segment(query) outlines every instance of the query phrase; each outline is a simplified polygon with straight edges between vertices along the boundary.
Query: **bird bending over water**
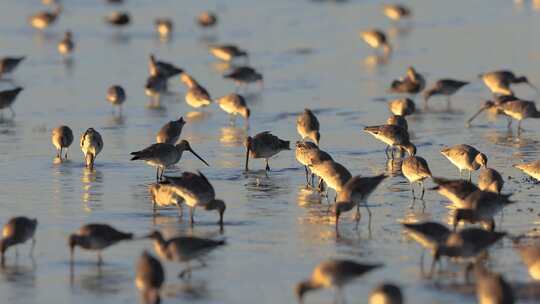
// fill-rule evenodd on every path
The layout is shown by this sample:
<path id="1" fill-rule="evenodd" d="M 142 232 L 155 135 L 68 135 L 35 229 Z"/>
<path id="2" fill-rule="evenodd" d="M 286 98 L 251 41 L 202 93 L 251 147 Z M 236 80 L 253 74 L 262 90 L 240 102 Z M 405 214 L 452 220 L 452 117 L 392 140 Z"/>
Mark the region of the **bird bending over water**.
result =
<path id="1" fill-rule="evenodd" d="M 514 163 L 513 167 L 518 169 L 528 175 L 534 178 L 538 181 L 540 181 L 540 159 L 536 161 L 527 163 L 515 164 Z"/>
<path id="2" fill-rule="evenodd" d="M 57 156 L 62 162 L 62 150 L 66 148 L 65 159 L 67 159 L 67 150 L 72 143 L 74 139 L 73 132 L 68 126 L 63 125 L 53 129 L 52 132 L 51 139 L 53 144 L 57 150 Z"/>
<path id="3" fill-rule="evenodd" d="M 253 137 L 250 136 L 246 138 L 245 142 L 246 150 L 245 167 L 245 171 L 249 171 L 248 167 L 249 157 L 254 159 L 261 158 L 265 159 L 266 167 L 265 166 L 266 171 L 270 171 L 270 168 L 268 160 L 275 155 L 284 150 L 290 150 L 290 141 L 287 141 L 280 139 L 276 136 L 272 135 L 269 131 L 265 131 L 257 134 Z"/>
<path id="4" fill-rule="evenodd" d="M 27 240 L 32 239 L 32 243 L 30 251 L 30 256 L 32 256 L 36 241 L 35 237 L 35 233 L 37 225 L 38 224 L 37 219 L 31 219 L 23 216 L 11 218 L 3 227 L 2 232 L 2 238 L 0 242 L 1 264 L 4 265 L 5 259 L 5 253 L 9 247 L 16 246 L 25 243 Z"/>
<path id="5" fill-rule="evenodd" d="M 459 144 L 451 147 L 446 147 L 441 150 L 441 154 L 447 158 L 453 165 L 457 167 L 461 178 L 462 171 L 465 170 L 469 172 L 469 182 L 471 179 L 471 172 L 487 166 L 488 159 L 486 155 L 482 153 L 472 146 L 463 144 Z"/>

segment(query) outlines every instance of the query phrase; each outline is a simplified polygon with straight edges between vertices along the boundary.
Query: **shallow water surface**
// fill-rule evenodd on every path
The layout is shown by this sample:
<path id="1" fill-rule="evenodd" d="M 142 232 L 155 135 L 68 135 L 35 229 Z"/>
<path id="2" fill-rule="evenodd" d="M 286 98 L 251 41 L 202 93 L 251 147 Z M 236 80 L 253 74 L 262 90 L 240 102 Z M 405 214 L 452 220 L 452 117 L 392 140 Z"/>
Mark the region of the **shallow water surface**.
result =
<path id="1" fill-rule="evenodd" d="M 505 192 L 513 192 L 517 204 L 508 208 L 497 222 L 498 228 L 517 234 L 532 231 L 538 224 L 538 186 L 510 167 L 511 163 L 539 159 L 540 121 L 525 121 L 522 136 L 507 131 L 504 118 L 491 122 L 483 115 L 467 130 L 463 122 L 491 95 L 475 76 L 492 69 L 509 68 L 528 76 L 532 83 L 540 86 L 540 13 L 529 0 L 520 5 L 507 0 L 459 1 L 407 1 L 414 11 L 414 21 L 396 28 L 379 13 L 381 1 L 171 1 L 129 0 L 125 6 L 132 14 L 135 24 L 119 32 L 106 26 L 101 19 L 112 8 L 99 1 L 65 1 L 65 13 L 56 25 L 43 34 L 34 33 L 26 23 L 26 17 L 41 8 L 37 1 L 0 1 L 0 38 L 2 55 L 26 54 L 28 58 L 8 82 L 0 82 L 0 90 L 16 84 L 25 87 L 14 106 L 17 116 L 0 124 L 0 209 L 0 223 L 17 214 L 39 218 L 35 260 L 28 259 L 24 245 L 16 261 L 13 249 L 8 252 L 7 266 L 0 271 L 0 291 L 5 303 L 135 303 L 139 299 L 133 282 L 135 261 L 143 249 L 151 249 L 151 242 L 144 240 L 118 244 L 104 252 L 105 265 L 98 270 L 95 254 L 77 250 L 74 273 L 70 275 L 67 236 L 86 222 L 106 222 L 139 235 L 158 228 L 168 236 L 183 234 L 227 239 L 228 245 L 210 254 L 207 267 L 194 273 L 189 283 L 176 278 L 183 266 L 166 262 L 167 279 L 163 303 L 190 301 L 201 303 L 295 303 L 292 285 L 308 276 L 317 263 L 330 256 L 386 265 L 345 289 L 350 303 L 365 303 L 369 291 L 385 279 L 401 285 L 409 303 L 473 303 L 473 295 L 452 292 L 422 278 L 418 266 L 421 248 L 403 235 L 401 221 L 448 220 L 448 207 L 438 194 L 428 191 L 424 201 L 411 202 L 408 183 L 398 174 L 386 180 L 369 201 L 373 216 L 369 226 L 365 210 L 357 232 L 351 216 L 345 216 L 337 238 L 325 198 L 304 188 L 304 171 L 295 160 L 293 151 L 285 151 L 269 161 L 273 171 L 266 175 L 263 160 L 250 160 L 251 172 L 244 174 L 244 137 L 267 130 L 294 143 L 298 138 L 295 126 L 296 115 L 306 107 L 315 109 L 322 127 L 321 147 L 357 176 L 397 171 L 398 164 L 385 161 L 383 144 L 361 131 L 363 126 L 383 123 L 388 115 L 386 101 L 393 97 L 386 93 L 391 80 L 404 74 L 407 66 L 414 65 L 430 82 L 442 76 L 473 81 L 453 98 L 450 112 L 443 98 L 432 98 L 430 111 L 411 116 L 408 122 L 419 154 L 427 159 L 435 176 L 458 177 L 455 168 L 438 152 L 443 146 L 464 143 L 472 144 L 489 156 L 489 164 L 505 176 Z M 129 162 L 129 153 L 151 144 L 158 129 L 167 121 L 183 115 L 187 122 L 182 135 L 211 166 L 207 168 L 191 155 L 185 154 L 179 166 L 168 171 L 169 175 L 199 168 L 212 181 L 219 197 L 227 203 L 224 230 L 219 231 L 216 212 L 196 211 L 197 225 L 191 229 L 185 219 L 179 221 L 175 208 L 162 210 L 153 216 L 147 187 L 154 182 L 155 170 L 140 162 Z M 253 114 L 247 129 L 239 119 L 234 126 L 216 105 L 195 113 L 183 101 L 185 90 L 177 78 L 170 80 L 171 93 L 162 99 L 160 107 L 150 107 L 143 90 L 148 53 L 181 66 L 194 75 L 215 98 L 234 91 L 234 85 L 220 77 L 225 67 L 209 56 L 205 47 L 212 42 L 234 42 L 251 51 L 250 63 L 264 73 L 265 83 L 263 92 L 254 87 L 246 93 Z M 490 264 L 512 281 L 526 282 L 530 279 L 508 240 L 493 248 Z M 396 51 L 388 62 L 380 62 L 360 40 L 358 32 L 371 26 L 390 30 Z M 95 172 L 85 170 L 77 139 L 88 127 L 94 127 L 104 138 L 104 150 L 97 158 Z M 77 136 L 65 164 L 53 164 L 54 150 L 50 142 L 50 130 L 61 124 L 69 125 Z M 110 84 L 122 84 L 129 95 L 121 118 L 114 117 L 104 95 Z M 55 51 L 64 29 L 72 29 L 78 46 L 72 64 L 66 65 Z M 177 28 L 173 39 L 165 44 L 153 35 L 153 17 L 173 17 Z M 204 33 L 192 22 L 198 12 L 209 8 L 217 11 L 221 22 L 217 29 Z M 331 291 L 308 294 L 308 303 L 329 303 L 334 299 Z M 522 98 L 537 99 L 535 93 L 524 85 L 515 89 Z M 439 285 L 456 280 L 451 277 L 442 279 Z"/>

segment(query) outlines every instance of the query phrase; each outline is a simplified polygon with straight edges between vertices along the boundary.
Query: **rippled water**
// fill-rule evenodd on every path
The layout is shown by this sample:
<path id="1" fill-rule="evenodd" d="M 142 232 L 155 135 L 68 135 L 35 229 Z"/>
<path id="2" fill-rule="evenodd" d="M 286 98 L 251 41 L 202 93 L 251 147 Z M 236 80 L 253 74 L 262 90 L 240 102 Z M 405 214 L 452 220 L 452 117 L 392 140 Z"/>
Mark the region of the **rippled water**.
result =
<path id="1" fill-rule="evenodd" d="M 409 303 L 439 303 L 474 302 L 474 297 L 439 289 L 433 283 L 422 279 L 418 266 L 421 249 L 402 234 L 401 220 L 447 220 L 449 210 L 437 193 L 427 192 L 425 202 L 411 202 L 408 184 L 400 175 L 387 179 L 369 200 L 373 215 L 370 232 L 365 216 L 356 232 L 351 217 L 346 217 L 337 239 L 325 200 L 304 188 L 304 171 L 294 159 L 294 152 L 283 152 L 269 162 L 274 170 L 265 176 L 263 161 L 251 161 L 252 172 L 243 174 L 243 137 L 267 130 L 291 142 L 297 140 L 295 117 L 305 106 L 316 110 L 322 126 L 322 148 L 356 174 L 369 175 L 393 169 L 385 159 L 383 145 L 361 131 L 363 126 L 386 121 L 387 86 L 412 64 L 431 81 L 445 76 L 475 81 L 453 98 L 452 111 L 447 111 L 444 99 L 432 99 L 432 112 L 415 115 L 408 121 L 420 155 L 427 159 L 435 175 L 457 177 L 456 169 L 437 152 L 446 144 L 471 143 L 489 156 L 489 165 L 501 171 L 506 181 L 505 192 L 514 192 L 518 204 L 505 210 L 504 218 L 496 220 L 499 228 L 516 234 L 534 230 L 538 221 L 538 187 L 509 166 L 516 161 L 538 159 L 539 121 L 527 121 L 521 137 L 507 131 L 504 119 L 492 122 L 481 116 L 474 128 L 464 129 L 464 121 L 490 94 L 475 78 L 481 72 L 506 67 L 528 76 L 532 83 L 540 85 L 540 45 L 539 41 L 540 13 L 529 0 L 520 5 L 507 0 L 473 1 L 409 1 L 415 20 L 397 29 L 379 13 L 380 1 L 171 1 L 128 1 L 126 8 L 133 14 L 134 24 L 121 32 L 106 27 L 101 18 L 112 8 L 98 1 L 68 0 L 58 24 L 43 34 L 34 33 L 26 23 L 26 16 L 40 8 L 36 1 L 0 1 L 0 38 L 3 54 L 26 54 L 28 58 L 13 77 L 13 83 L 26 88 L 15 104 L 16 119 L 0 123 L 0 222 L 21 214 L 39 218 L 38 240 L 34 264 L 24 253 L 16 260 L 10 251 L 7 266 L 0 271 L 0 293 L 6 303 L 135 303 L 138 298 L 133 281 L 135 260 L 143 249 L 152 247 L 148 240 L 120 244 L 104 251 L 105 266 L 98 270 L 94 254 L 77 251 L 74 275 L 69 276 L 67 235 L 87 222 L 107 222 L 122 230 L 143 234 L 156 227 L 169 236 L 179 234 L 227 238 L 228 246 L 212 253 L 205 269 L 195 272 L 192 281 L 185 283 L 175 277 L 183 266 L 167 263 L 167 285 L 164 292 L 164 303 L 192 300 L 203 303 L 294 303 L 292 284 L 309 275 L 313 266 L 327 257 L 351 258 L 360 261 L 385 263 L 385 268 L 371 273 L 346 289 L 347 298 L 354 303 L 364 303 L 368 292 L 381 281 L 390 280 L 402 286 Z M 162 210 L 153 217 L 147 188 L 154 180 L 155 172 L 143 163 L 129 162 L 129 153 L 151 144 L 158 129 L 164 122 L 183 115 L 188 122 L 182 135 L 211 165 L 210 169 L 188 154 L 174 171 L 201 169 L 214 184 L 219 197 L 227 202 L 224 232 L 220 233 L 215 212 L 197 212 L 198 223 L 193 229 L 184 221 L 178 222 L 176 209 Z M 235 42 L 251 51 L 251 63 L 265 74 L 265 91 L 251 90 L 248 94 L 253 116 L 247 130 L 241 121 L 231 127 L 227 116 L 214 106 L 195 114 L 183 101 L 184 88 L 176 78 L 170 82 L 173 93 L 162 100 L 162 109 L 150 109 L 142 88 L 146 77 L 146 60 L 150 51 L 187 69 L 216 97 L 232 92 L 235 86 L 220 77 L 223 66 L 216 63 L 204 49 L 209 42 Z M 70 161 L 61 165 L 53 165 L 54 150 L 49 139 L 51 129 L 61 124 L 68 124 L 78 136 L 90 126 L 100 131 L 106 144 L 93 173 L 84 169 L 82 155 L 75 143 L 70 151 Z M 396 53 L 387 64 L 379 64 L 359 38 L 359 30 L 375 26 L 390 30 Z M 509 241 L 503 241 L 492 250 L 492 266 L 514 281 L 530 280 Z M 129 93 L 122 119 L 114 117 L 104 97 L 107 87 L 114 83 L 123 85 Z M 73 31 L 78 46 L 72 65 L 65 65 L 55 50 L 65 28 Z M 159 16 L 173 17 L 177 29 L 173 40 L 164 44 L 154 36 L 152 19 Z M 215 31 L 203 32 L 194 26 L 194 15 L 207 8 L 218 10 L 221 25 Z M 328 303 L 334 298 L 330 292 L 319 292 L 308 296 L 309 303 Z M 528 87 L 519 86 L 516 92 L 526 99 L 538 98 Z M 0 81 L 0 89 L 14 85 Z"/>

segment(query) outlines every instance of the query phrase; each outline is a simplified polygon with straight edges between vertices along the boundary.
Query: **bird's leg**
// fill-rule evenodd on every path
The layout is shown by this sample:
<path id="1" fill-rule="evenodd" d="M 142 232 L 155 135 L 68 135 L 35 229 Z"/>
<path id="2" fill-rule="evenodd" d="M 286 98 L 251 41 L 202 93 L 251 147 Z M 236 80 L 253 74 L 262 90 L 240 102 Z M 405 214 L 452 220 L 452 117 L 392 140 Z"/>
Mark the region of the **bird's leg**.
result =
<path id="1" fill-rule="evenodd" d="M 304 166 L 305 170 L 306 180 L 306 187 L 309 186 L 310 182 L 309 184 L 309 174 L 307 166 Z"/>
<path id="2" fill-rule="evenodd" d="M 161 168 L 157 167 L 156 170 L 156 181 L 159 181 L 159 169 Z"/>
<path id="3" fill-rule="evenodd" d="M 32 241 L 31 247 L 30 249 L 29 256 L 32 257 L 33 255 L 36 242 L 35 236 L 34 238 L 33 236 Z"/>
<path id="4" fill-rule="evenodd" d="M 451 110 L 451 100 L 449 94 L 446 99 L 447 105 L 447 111 Z"/>
<path id="5" fill-rule="evenodd" d="M 266 168 L 265 168 L 268 173 L 270 171 L 269 162 L 268 164 L 268 159 L 265 159 L 266 164 Z"/>
<path id="6" fill-rule="evenodd" d="M 62 153 L 62 147 L 58 150 L 57 151 L 57 157 L 61 159 L 62 159 L 62 155 L 61 157 Z"/>
<path id="7" fill-rule="evenodd" d="M 423 200 L 425 192 L 425 186 L 423 181 L 420 181 L 420 184 L 422 188 L 421 196 L 420 199 Z"/>
<path id="8" fill-rule="evenodd" d="M 190 207 L 190 224 L 193 225 L 194 223 L 194 207 Z"/>
<path id="9" fill-rule="evenodd" d="M 508 121 L 507 128 L 510 129 L 512 124 L 512 120 L 509 116 L 508 119 Z"/>
<path id="10" fill-rule="evenodd" d="M 468 177 L 468 181 L 471 182 L 472 175 L 472 171 L 468 170 L 469 173 Z"/>
<path id="11" fill-rule="evenodd" d="M 11 112 L 12 116 L 12 119 L 15 118 L 16 115 L 12 107 L 10 106 L 9 108 Z"/>
<path id="12" fill-rule="evenodd" d="M 186 262 L 187 266 L 184 270 L 180 272 L 179 277 L 180 278 L 184 279 L 186 276 L 187 275 L 191 276 L 191 267 L 189 262 Z"/>
<path id="13" fill-rule="evenodd" d="M 66 148 L 66 150 L 64 158 L 65 159 L 67 160 L 68 156 L 68 148 Z"/>
<path id="14" fill-rule="evenodd" d="M 101 253 L 101 251 L 98 251 L 97 255 L 98 257 L 98 263 L 97 261 L 98 266 L 99 266 L 103 265 L 103 261 Z"/>
<path id="15" fill-rule="evenodd" d="M 315 180 L 314 182 L 315 176 L 315 174 L 311 173 L 311 184 L 314 188 L 315 184 Z"/>
<path id="16" fill-rule="evenodd" d="M 385 154 L 388 160 L 389 159 L 390 159 L 388 152 L 389 148 L 389 146 L 386 146 L 385 150 Z"/>
<path id="17" fill-rule="evenodd" d="M 160 178 L 158 179 L 162 180 L 163 178 L 164 173 L 165 169 L 165 167 L 162 167 L 161 170 Z"/>
<path id="18" fill-rule="evenodd" d="M 413 199 L 414 200 L 416 199 L 414 190 L 414 186 L 412 182 L 410 184 L 410 188 L 412 193 Z"/>
<path id="19" fill-rule="evenodd" d="M 518 136 L 521 132 L 522 130 L 523 132 L 523 128 L 521 126 L 521 122 L 523 121 L 519 120 L 518 123 L 518 129 L 517 127 Z"/>

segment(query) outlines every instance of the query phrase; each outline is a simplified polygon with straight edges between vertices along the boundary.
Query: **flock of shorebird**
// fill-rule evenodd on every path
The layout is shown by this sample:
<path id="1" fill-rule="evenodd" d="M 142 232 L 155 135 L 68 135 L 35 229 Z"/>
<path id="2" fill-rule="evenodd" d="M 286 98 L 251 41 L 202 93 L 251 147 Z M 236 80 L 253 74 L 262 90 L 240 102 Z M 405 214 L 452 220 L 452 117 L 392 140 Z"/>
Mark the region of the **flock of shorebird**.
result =
<path id="1" fill-rule="evenodd" d="M 364 131 L 386 144 L 386 158 L 401 159 L 401 173 L 410 182 L 412 199 L 424 199 L 425 179 L 430 179 L 437 185 L 433 189 L 452 202 L 455 209 L 453 217 L 453 230 L 438 222 L 404 223 L 404 228 L 412 238 L 434 254 L 429 277 L 433 276 L 438 261 L 443 257 L 473 261 L 466 266 L 466 279 L 473 270 L 479 303 L 513 303 L 516 298 L 510 286 L 501 275 L 486 269 L 481 254 L 504 237 L 511 238 L 534 279 L 540 280 L 540 245 L 524 246 L 519 244 L 520 238 L 495 229 L 494 217 L 502 211 L 504 207 L 514 203 L 508 194 L 501 193 L 505 181 L 497 170 L 487 167 L 489 157 L 472 146 L 461 144 L 443 148 L 440 152 L 457 168 L 461 177 L 464 170 L 469 174 L 466 179 L 450 179 L 433 176 L 425 158 L 416 155 L 417 150 L 409 135 L 406 117 L 417 112 L 414 101 L 408 97 L 389 101 L 390 116 L 385 124 L 365 127 Z M 163 175 L 167 168 L 179 163 L 184 151 L 188 151 L 209 167 L 207 162 L 194 151 L 187 140 L 179 140 L 186 121 L 181 117 L 165 124 L 157 133 L 155 143 L 139 151 L 133 152 L 131 160 L 141 160 L 156 168 L 156 183 L 150 186 L 153 208 L 176 205 L 183 217 L 183 204 L 190 209 L 190 222 L 193 226 L 195 208 L 219 211 L 219 225 L 224 225 L 225 201 L 217 199 L 213 186 L 203 173 L 186 172 L 176 177 Z M 336 233 L 339 234 L 339 220 L 344 213 L 356 209 L 356 228 L 361 218 L 360 207 L 364 206 L 371 217 L 367 199 L 389 175 L 353 176 L 348 169 L 318 147 L 321 137 L 319 122 L 314 112 L 306 108 L 297 118 L 296 127 L 301 139 L 295 146 L 296 160 L 305 167 L 306 185 L 328 197 L 329 188 L 335 191 L 333 210 Z M 102 264 L 101 250 L 122 241 L 148 238 L 153 240 L 156 252 L 162 259 L 186 263 L 187 267 L 179 276 L 188 279 L 192 272 L 189 261 L 200 261 L 202 267 L 206 264 L 200 259 L 211 251 L 224 245 L 226 241 L 184 236 L 165 239 L 158 230 L 137 238 L 131 233 L 122 232 L 106 224 L 92 223 L 83 226 L 69 237 L 72 267 L 75 247 L 98 252 L 98 264 Z M 215 103 L 229 115 L 243 117 L 247 124 L 250 117 L 250 110 L 242 94 L 234 93 L 216 99 L 193 77 L 181 68 L 149 55 L 149 74 L 145 87 L 146 94 L 153 99 L 168 91 L 168 79 L 178 76 L 186 86 L 185 102 L 193 108 L 205 107 Z M 519 77 L 509 71 L 493 71 L 479 76 L 494 95 L 493 100 L 487 101 L 467 123 L 471 123 L 482 111 L 491 110 L 509 118 L 509 128 L 512 120 L 518 120 L 518 132 L 521 132 L 521 120 L 540 117 L 534 102 L 517 98 L 511 88 L 513 84 L 526 83 L 536 89 L 524 76 Z M 341 290 L 346 283 L 384 265 L 359 263 L 352 260 L 329 259 L 316 266 L 310 278 L 299 283 L 294 290 L 300 303 L 308 291 L 323 288 L 337 288 L 338 301 L 343 301 Z M 404 77 L 390 83 L 390 92 L 413 95 L 422 94 L 425 109 L 431 96 L 444 95 L 449 99 L 469 82 L 452 79 L 439 79 L 428 89 L 422 75 L 411 66 Z M 159 259 L 144 250 L 138 261 L 135 282 L 145 303 L 160 303 L 160 288 L 165 280 L 165 272 Z M 269 159 L 284 150 L 291 150 L 290 142 L 279 138 L 267 131 L 246 138 L 245 171 L 249 170 L 249 159 L 264 159 L 266 172 L 270 171 Z M 37 219 L 14 217 L 3 228 L 0 249 L 3 265 L 7 249 L 31 240 L 34 249 Z M 93 170 L 96 158 L 105 146 L 99 131 L 89 127 L 79 138 L 87 169 Z M 67 150 L 74 141 L 74 133 L 68 126 L 62 125 L 52 130 L 52 143 L 57 150 L 55 163 L 61 163 L 68 158 Z M 369 295 L 369 303 L 405 303 L 400 287 L 384 282 Z M 233 44 L 211 45 L 208 51 L 218 59 L 229 62 L 243 60 L 247 65 L 249 53 Z M 262 83 L 263 77 L 257 70 L 242 64 L 223 76 L 242 87 L 254 82 Z M 371 47 L 382 50 L 380 56 L 389 57 L 394 49 L 383 31 L 374 29 L 361 32 L 361 38 Z M 30 16 L 29 22 L 35 29 L 44 30 L 55 23 L 61 14 L 63 6 L 55 1 L 45 1 L 56 7 L 51 11 L 46 11 Z M 112 85 L 106 93 L 106 100 L 121 111 L 128 95 L 120 85 Z M 403 5 L 384 5 L 383 13 L 395 22 L 412 17 L 411 10 Z M 15 117 L 12 106 L 23 88 L 18 87 L 0 92 L 0 110 L 8 108 Z M 72 32 L 68 30 L 57 46 L 59 54 L 68 57 L 76 50 Z M 25 57 L 8 57 L 0 59 L 0 77 L 13 72 Z M 174 27 L 172 19 L 155 19 L 156 31 L 160 37 L 167 38 L 172 34 Z M 115 12 L 105 18 L 109 24 L 120 27 L 130 25 L 131 19 L 127 12 Z M 513 166 L 540 181 L 540 161 L 517 164 Z M 214 27 L 219 20 L 213 12 L 204 12 L 196 20 L 201 27 Z M 471 172 L 479 170 L 478 185 L 471 183 Z M 483 226 L 457 229 L 461 222 Z"/>

